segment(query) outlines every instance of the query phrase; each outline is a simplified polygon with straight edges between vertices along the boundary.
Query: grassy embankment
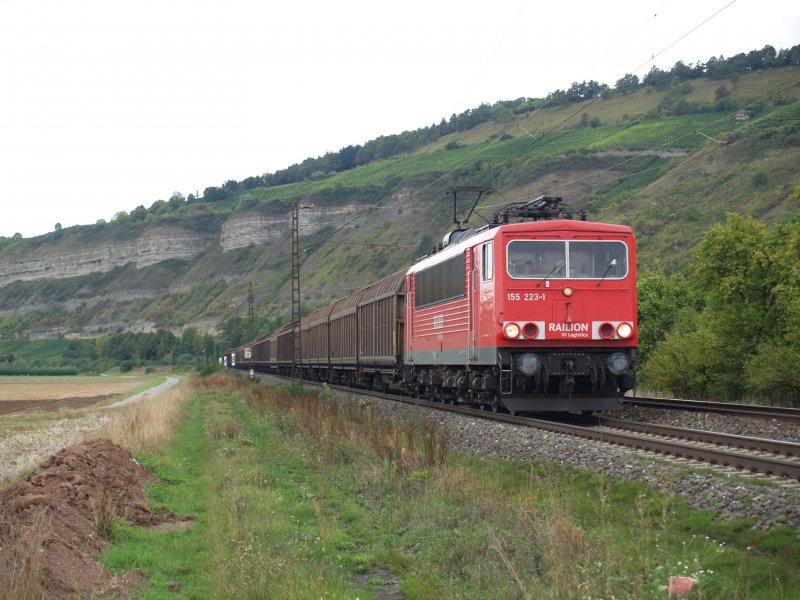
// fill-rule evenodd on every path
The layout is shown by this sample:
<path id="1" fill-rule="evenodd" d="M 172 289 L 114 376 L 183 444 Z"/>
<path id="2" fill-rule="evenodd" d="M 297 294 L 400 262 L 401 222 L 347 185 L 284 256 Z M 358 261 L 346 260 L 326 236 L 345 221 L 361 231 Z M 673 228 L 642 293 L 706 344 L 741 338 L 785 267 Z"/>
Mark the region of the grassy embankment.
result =
<path id="1" fill-rule="evenodd" d="M 267 389 L 238 378 L 216 375 L 195 384 L 192 394 L 170 403 L 174 417 L 138 415 L 133 407 L 128 422 L 118 421 L 115 439 L 141 453 L 138 458 L 155 471 L 163 483 L 152 487 L 153 503 L 181 514 L 197 513 L 195 526 L 181 531 L 155 532 L 117 525 L 113 544 L 102 559 L 113 570 L 144 569 L 151 585 L 140 593 L 145 598 L 174 598 L 167 584 L 178 584 L 183 595 L 198 598 L 374 598 L 398 588 L 408 598 L 456 597 L 463 598 L 664 598 L 669 575 L 691 575 L 700 579 L 692 598 L 792 598 L 800 594 L 797 566 L 800 556 L 793 530 L 752 531 L 746 521 L 717 522 L 707 513 L 687 510 L 676 497 L 666 497 L 641 485 L 605 479 L 584 471 L 479 459 L 448 451 L 447 440 L 433 428 L 378 421 L 369 402 L 337 406 L 331 399 Z M 175 419 L 183 402 L 188 407 L 169 444 L 157 448 L 159 436 L 144 440 L 138 436 L 154 421 Z"/>

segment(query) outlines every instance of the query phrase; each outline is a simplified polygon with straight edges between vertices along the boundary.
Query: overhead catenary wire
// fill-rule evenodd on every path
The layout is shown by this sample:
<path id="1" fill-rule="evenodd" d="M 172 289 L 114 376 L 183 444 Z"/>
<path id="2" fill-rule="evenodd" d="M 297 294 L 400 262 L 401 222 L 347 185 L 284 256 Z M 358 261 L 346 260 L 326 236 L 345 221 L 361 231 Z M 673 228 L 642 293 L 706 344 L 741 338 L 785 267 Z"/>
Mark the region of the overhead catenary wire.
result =
<path id="1" fill-rule="evenodd" d="M 371 207 L 355 216 L 324 239 L 305 251 L 307 253 L 315 249 L 329 240 L 339 232 L 358 219 L 365 215 L 371 210 L 381 208 L 397 207 L 401 202 L 410 204 L 420 195 L 457 171 L 493 147 L 500 140 L 502 134 L 480 149 L 461 160 L 451 169 L 438 177 L 428 184 L 413 192 L 405 199 L 380 207 Z M 529 131 L 522 127 L 533 139 L 533 143 L 512 157 L 512 160 L 527 154 L 544 139 L 545 135 L 554 131 L 585 111 L 596 102 L 601 99 L 601 95 L 597 95 L 557 124 L 551 127 L 536 139 Z M 635 73 L 690 35 L 734 4 L 738 0 L 732 0 L 724 6 L 709 16 L 655 54 L 631 72 Z M 387 161 L 385 168 L 400 161 L 408 159 L 412 155 L 408 155 L 392 161 Z M 544 109 L 551 101 L 547 102 L 532 112 L 530 116 Z M 645 22 L 639 28 L 644 27 Z M 570 132 L 564 132 L 564 136 Z M 627 39 L 634 35 L 630 34 Z"/>
<path id="2" fill-rule="evenodd" d="M 690 35 L 698 29 L 727 9 L 738 0 L 731 0 L 730 2 L 718 10 L 680 37 L 668 45 L 632 71 L 634 74 L 662 54 Z"/>
<path id="3" fill-rule="evenodd" d="M 584 112 L 591 106 L 601 99 L 601 95 L 597 95 L 557 124 L 549 128 L 538 137 L 533 136 L 529 130 L 519 125 L 533 140 L 532 144 L 512 156 L 512 160 L 527 154 L 544 139 L 546 135 L 553 132 L 578 115 Z M 635 69 L 633 73 L 638 71 L 662 54 L 715 17 L 737 1 L 733 0 L 659 51 Z M 487 150 L 503 136 L 499 136 L 478 152 L 462 161 L 459 165 L 443 175 L 432 183 L 417 192 L 420 193 L 458 170 L 464 164 L 472 160 Z M 532 114 L 544 109 L 551 101 L 547 102 L 535 110 Z M 566 131 L 561 135 L 567 135 L 570 131 Z"/>

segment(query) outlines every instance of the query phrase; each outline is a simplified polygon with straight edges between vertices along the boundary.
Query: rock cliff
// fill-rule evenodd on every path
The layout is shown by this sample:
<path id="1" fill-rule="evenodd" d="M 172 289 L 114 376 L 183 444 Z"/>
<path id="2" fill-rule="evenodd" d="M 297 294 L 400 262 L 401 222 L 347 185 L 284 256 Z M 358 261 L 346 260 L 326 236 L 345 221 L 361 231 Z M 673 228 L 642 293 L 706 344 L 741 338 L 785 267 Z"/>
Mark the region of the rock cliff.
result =
<path id="1" fill-rule="evenodd" d="M 59 279 L 84 275 L 95 272 L 105 272 L 129 263 L 135 263 L 137 267 L 143 267 L 171 259 L 190 260 L 202 254 L 214 239 L 190 231 L 171 228 L 153 228 L 134 240 L 116 243 L 107 243 L 94 247 L 89 246 L 83 249 L 73 249 L 60 252 L 57 246 L 30 258 L 11 262 L 0 262 L 0 288 L 14 281 L 28 281 L 46 278 Z"/>
<path id="2" fill-rule="evenodd" d="M 220 240 L 220 244 L 225 252 L 251 245 L 258 246 L 285 235 L 289 232 L 291 225 L 291 215 L 268 216 L 256 214 L 233 216 L 223 224 Z M 341 207 L 316 207 L 312 210 L 299 210 L 299 226 L 301 235 L 307 235 L 312 234 L 327 226 L 340 226 L 355 215 L 364 206 L 352 205 Z"/>
<path id="3" fill-rule="evenodd" d="M 108 271 L 132 263 L 141 268 L 171 259 L 192 260 L 203 254 L 217 239 L 225 252 L 254 245 L 258 247 L 289 233 L 290 225 L 290 213 L 275 216 L 257 214 L 233 215 L 223 224 L 219 233 L 198 233 L 187 228 L 155 226 L 133 240 L 81 244 L 80 237 L 72 237 L 69 244 L 59 242 L 43 248 L 36 248 L 13 259 L 0 259 L 0 288 L 16 281 L 31 281 L 43 279 L 61 279 Z M 299 223 L 302 236 L 311 234 L 327 226 L 340 226 L 364 207 L 355 204 L 341 207 L 317 207 L 312 211 L 300 210 Z"/>

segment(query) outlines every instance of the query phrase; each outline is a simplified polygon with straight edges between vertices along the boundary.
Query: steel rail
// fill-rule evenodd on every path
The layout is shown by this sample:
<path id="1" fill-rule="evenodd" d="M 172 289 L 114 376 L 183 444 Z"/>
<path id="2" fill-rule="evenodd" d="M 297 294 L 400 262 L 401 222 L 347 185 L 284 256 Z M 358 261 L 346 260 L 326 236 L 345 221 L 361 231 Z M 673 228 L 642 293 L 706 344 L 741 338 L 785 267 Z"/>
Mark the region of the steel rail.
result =
<path id="1" fill-rule="evenodd" d="M 789 456 L 800 458 L 800 444 L 790 441 L 776 440 L 715 432 L 648 423 L 639 423 L 601 416 L 597 418 L 599 425 L 647 434 L 658 435 L 698 442 L 730 447 L 748 451 L 756 451 Z"/>
<path id="2" fill-rule="evenodd" d="M 670 398 L 637 396 L 623 399 L 626 405 L 646 407 L 676 409 L 704 412 L 711 412 L 766 419 L 775 419 L 800 425 L 800 409 L 796 408 L 729 403 L 708 401 L 678 399 Z"/>

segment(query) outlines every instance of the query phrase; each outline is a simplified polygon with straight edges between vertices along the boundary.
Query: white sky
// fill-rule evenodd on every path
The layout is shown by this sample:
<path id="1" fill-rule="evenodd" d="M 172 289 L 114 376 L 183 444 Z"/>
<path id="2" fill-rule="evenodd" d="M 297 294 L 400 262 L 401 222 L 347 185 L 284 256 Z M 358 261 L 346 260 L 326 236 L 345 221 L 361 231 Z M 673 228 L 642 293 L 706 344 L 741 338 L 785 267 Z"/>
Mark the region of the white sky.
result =
<path id="1" fill-rule="evenodd" d="M 55 225 L 89 224 L 170 196 L 174 190 L 187 195 L 227 181 L 274 171 L 300 161 L 384 135 L 425 126 L 485 102 L 522 97 L 540 97 L 557 88 L 566 89 L 574 81 L 595 80 L 612 85 L 628 71 L 643 76 L 653 63 L 649 60 L 726 5 L 731 0 L 666 0 L 542 2 L 531 0 L 350 1 L 164 0 L 1 0 L 0 5 L 0 235 L 29 237 L 52 231 Z M 773 45 L 778 49 L 800 44 L 800 2 L 736 0 L 725 10 L 655 59 L 655 65 L 668 70 L 678 59 L 690 63 Z"/>

